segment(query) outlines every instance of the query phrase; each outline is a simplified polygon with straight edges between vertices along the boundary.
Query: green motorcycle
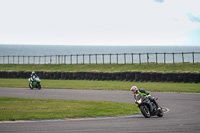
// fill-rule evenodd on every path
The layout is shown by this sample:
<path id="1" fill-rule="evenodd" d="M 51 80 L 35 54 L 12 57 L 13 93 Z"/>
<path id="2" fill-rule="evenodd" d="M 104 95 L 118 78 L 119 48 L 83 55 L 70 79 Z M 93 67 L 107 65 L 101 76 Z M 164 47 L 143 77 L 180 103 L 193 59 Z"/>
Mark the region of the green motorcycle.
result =
<path id="1" fill-rule="evenodd" d="M 41 83 L 41 81 L 39 77 L 36 77 L 33 81 L 30 77 L 28 80 L 30 81 L 29 83 L 29 87 L 32 91 L 33 88 L 38 88 L 40 91 L 41 87 L 40 81 Z"/>

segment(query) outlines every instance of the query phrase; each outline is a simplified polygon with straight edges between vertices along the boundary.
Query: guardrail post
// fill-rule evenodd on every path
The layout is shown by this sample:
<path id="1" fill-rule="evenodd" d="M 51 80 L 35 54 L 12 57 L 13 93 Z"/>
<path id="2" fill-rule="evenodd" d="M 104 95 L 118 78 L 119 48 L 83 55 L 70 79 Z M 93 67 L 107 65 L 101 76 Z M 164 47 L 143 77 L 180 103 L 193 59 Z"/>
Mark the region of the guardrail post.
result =
<path id="1" fill-rule="evenodd" d="M 64 55 L 64 64 L 66 64 L 66 55 Z"/>
<path id="2" fill-rule="evenodd" d="M 97 65 L 97 54 L 95 54 L 96 63 Z"/>
<path id="3" fill-rule="evenodd" d="M 24 63 L 24 55 L 23 57 L 23 65 Z"/>
<path id="4" fill-rule="evenodd" d="M 139 62 L 141 65 L 141 53 L 139 53 Z"/>
<path id="5" fill-rule="evenodd" d="M 18 65 L 19 63 L 19 55 L 18 57 Z"/>
<path id="6" fill-rule="evenodd" d="M 166 64 L 166 53 L 164 53 L 164 64 Z"/>
<path id="7" fill-rule="evenodd" d="M 132 56 L 132 65 L 134 62 L 133 57 L 133 53 L 131 54 Z"/>
<path id="8" fill-rule="evenodd" d="M 195 61 L 194 58 L 194 52 L 192 52 L 193 61 L 193 65 Z"/>
<path id="9" fill-rule="evenodd" d="M 72 64 L 72 55 L 70 55 L 70 64 Z"/>
<path id="10" fill-rule="evenodd" d="M 110 56 L 110 65 L 112 61 L 111 60 L 111 53 Z"/>
<path id="11" fill-rule="evenodd" d="M 76 64 L 78 64 L 78 53 L 76 56 Z"/>
<path id="12" fill-rule="evenodd" d="M 33 56 L 33 63 L 36 64 L 35 61 L 35 56 Z"/>
<path id="13" fill-rule="evenodd" d="M 117 65 L 118 63 L 118 53 L 116 54 L 117 58 Z"/>
<path id="14" fill-rule="evenodd" d="M 28 57 L 28 65 L 29 63 L 29 55 Z"/>
<path id="15" fill-rule="evenodd" d="M 126 64 L 126 53 L 124 53 L 124 64 Z"/>
<path id="16" fill-rule="evenodd" d="M 157 63 L 157 53 L 155 53 L 156 55 L 156 65 Z"/>
<path id="17" fill-rule="evenodd" d="M 104 65 L 104 54 L 102 54 L 103 63 Z"/>
<path id="18" fill-rule="evenodd" d="M 89 64 L 91 64 L 91 54 L 89 54 Z"/>

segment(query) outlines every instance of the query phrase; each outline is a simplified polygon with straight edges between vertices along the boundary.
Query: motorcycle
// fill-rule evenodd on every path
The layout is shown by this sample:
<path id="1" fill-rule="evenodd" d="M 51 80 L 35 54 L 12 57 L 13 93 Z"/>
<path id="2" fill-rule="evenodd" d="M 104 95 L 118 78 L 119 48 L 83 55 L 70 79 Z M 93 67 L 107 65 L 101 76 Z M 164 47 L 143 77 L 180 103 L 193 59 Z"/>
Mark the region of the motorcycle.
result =
<path id="1" fill-rule="evenodd" d="M 29 87 L 32 91 L 33 88 L 38 88 L 40 91 L 41 87 L 40 81 L 41 83 L 41 81 L 39 77 L 37 77 L 33 80 L 33 82 L 31 78 L 27 79 L 30 81 L 29 83 Z"/>
<path id="2" fill-rule="evenodd" d="M 135 99 L 135 103 L 138 104 L 139 109 L 140 107 L 141 113 L 142 113 L 144 117 L 149 118 L 152 116 L 158 115 L 156 116 L 161 117 L 163 116 L 163 112 L 162 107 L 161 107 L 158 105 L 160 109 L 158 111 L 158 108 L 154 102 L 153 104 L 152 100 L 151 102 L 147 95 L 136 94 Z M 155 100 L 157 100 L 156 98 Z"/>

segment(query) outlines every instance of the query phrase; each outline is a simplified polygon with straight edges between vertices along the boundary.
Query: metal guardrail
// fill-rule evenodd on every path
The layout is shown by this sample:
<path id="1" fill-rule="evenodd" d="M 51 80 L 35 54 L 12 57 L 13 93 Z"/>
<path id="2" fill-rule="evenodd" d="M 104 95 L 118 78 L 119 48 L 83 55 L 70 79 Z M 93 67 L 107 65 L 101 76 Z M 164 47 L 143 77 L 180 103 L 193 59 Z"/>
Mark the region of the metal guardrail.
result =
<path id="1" fill-rule="evenodd" d="M 140 63 L 138 64 L 145 63 L 173 63 L 187 63 L 185 62 L 194 63 L 192 64 L 200 62 L 200 52 L 183 52 L 179 53 L 127 53 L 107 54 L 82 54 L 62 55 L 52 55 L 36 56 L 8 55 L 4 56 L 0 56 L 0 64 L 131 64 Z"/>

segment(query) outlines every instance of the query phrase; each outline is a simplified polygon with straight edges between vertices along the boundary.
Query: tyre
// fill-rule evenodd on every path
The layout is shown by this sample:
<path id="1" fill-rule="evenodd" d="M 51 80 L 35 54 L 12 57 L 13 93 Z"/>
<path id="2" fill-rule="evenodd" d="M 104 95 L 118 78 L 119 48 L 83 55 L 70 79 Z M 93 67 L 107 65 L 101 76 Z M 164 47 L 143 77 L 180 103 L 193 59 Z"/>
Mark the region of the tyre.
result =
<path id="1" fill-rule="evenodd" d="M 163 115 L 163 110 L 162 109 L 158 112 L 157 116 L 159 117 L 162 117 Z"/>
<path id="2" fill-rule="evenodd" d="M 142 105 L 141 107 L 140 105 L 140 109 L 142 113 L 144 116 L 144 117 L 149 118 L 151 117 L 149 109 L 146 105 Z"/>
<path id="3" fill-rule="evenodd" d="M 31 85 L 31 83 L 29 83 L 29 87 L 32 91 L 33 87 Z"/>
<path id="4" fill-rule="evenodd" d="M 38 84 L 38 88 L 40 91 L 41 87 L 40 83 L 38 83 Z"/>

